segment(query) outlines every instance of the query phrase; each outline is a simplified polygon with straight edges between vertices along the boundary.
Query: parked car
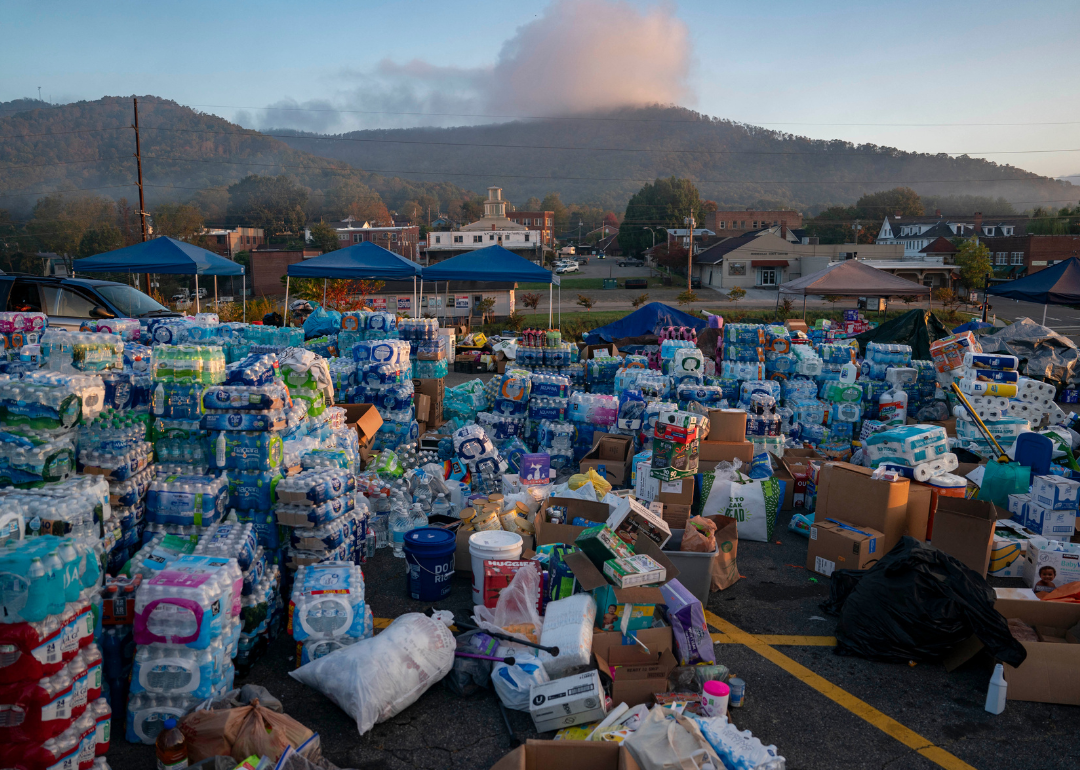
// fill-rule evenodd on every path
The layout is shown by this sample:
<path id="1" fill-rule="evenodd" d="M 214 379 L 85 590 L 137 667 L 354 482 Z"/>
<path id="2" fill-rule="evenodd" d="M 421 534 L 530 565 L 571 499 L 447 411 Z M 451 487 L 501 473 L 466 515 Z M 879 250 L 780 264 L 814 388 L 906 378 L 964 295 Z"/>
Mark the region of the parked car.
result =
<path id="1" fill-rule="evenodd" d="M 556 267 L 556 274 L 562 274 L 572 272 L 579 272 L 580 268 L 576 263 L 567 263 Z"/>
<path id="2" fill-rule="evenodd" d="M 641 260 L 633 259 L 624 259 L 617 262 L 617 265 L 621 267 L 643 267 L 645 263 Z"/>
<path id="3" fill-rule="evenodd" d="M 47 277 L 17 273 L 13 274 L 0 274 L 0 308 L 7 311 L 44 312 L 49 318 L 49 326 L 77 331 L 84 320 L 123 317 L 139 318 L 179 316 L 141 291 L 123 283 L 92 279 Z"/>

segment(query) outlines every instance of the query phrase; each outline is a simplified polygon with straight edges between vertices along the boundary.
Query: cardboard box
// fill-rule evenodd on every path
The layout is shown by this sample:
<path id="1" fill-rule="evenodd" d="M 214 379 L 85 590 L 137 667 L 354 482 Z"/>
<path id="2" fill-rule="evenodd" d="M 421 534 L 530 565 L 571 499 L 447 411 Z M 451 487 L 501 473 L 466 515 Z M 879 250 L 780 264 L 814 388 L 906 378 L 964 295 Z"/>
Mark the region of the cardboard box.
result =
<path id="1" fill-rule="evenodd" d="M 615 487 L 625 486 L 630 481 L 633 452 L 633 439 L 628 436 L 610 435 L 597 431 L 594 435 L 594 442 L 592 447 L 579 463 L 579 471 L 586 474 L 590 467 L 598 471 L 599 466 L 604 466 L 604 476 Z"/>
<path id="2" fill-rule="evenodd" d="M 877 530 L 867 527 L 857 527 L 841 521 L 823 519 L 811 525 L 806 565 L 807 570 L 828 576 L 838 569 L 867 569 L 879 560 L 885 552 L 881 550 L 885 535 Z"/>
<path id="3" fill-rule="evenodd" d="M 709 418 L 709 433 L 703 437 L 711 441 L 724 442 L 742 442 L 746 440 L 746 422 L 747 416 L 745 411 L 737 409 L 710 409 L 708 414 Z"/>
<path id="4" fill-rule="evenodd" d="M 639 766 L 624 746 L 610 742 L 573 740 L 558 740 L 546 741 L 529 739 L 524 746 L 519 746 L 498 761 L 490 770 L 550 770 L 555 767 L 564 770 L 640 770 Z"/>
<path id="5" fill-rule="evenodd" d="M 686 506 L 693 506 L 696 482 L 694 478 L 689 476 L 685 478 L 671 481 L 662 481 L 652 476 L 652 468 L 650 460 L 639 460 L 634 473 L 635 480 L 634 495 L 638 500 L 646 503 L 656 501 Z"/>
<path id="6" fill-rule="evenodd" d="M 986 576 L 989 566 L 994 527 L 999 518 L 1008 519 L 1007 511 L 1000 510 L 992 502 L 939 496 L 934 520 L 932 543 L 935 547 L 951 555 L 982 576 Z"/>
<path id="7" fill-rule="evenodd" d="M 1008 684 L 1007 698 L 1011 700 L 1080 705 L 1080 644 L 1052 642 L 1021 642 L 1027 651 L 1027 658 L 1018 669 L 1005 664 L 1004 676 Z M 1074 629 L 1080 621 L 1080 605 L 1069 603 L 1029 601 L 998 599 L 994 608 L 1006 618 L 1017 618 L 1036 628 Z"/>
<path id="8" fill-rule="evenodd" d="M 909 480 L 903 479 L 896 481 L 876 480 L 871 478 L 872 469 L 841 462 L 828 462 L 823 465 L 819 474 L 817 486 L 816 520 L 834 518 L 857 527 L 874 529 L 883 534 L 884 543 L 880 550 L 885 554 L 898 543 L 906 527 Z"/>
<path id="9" fill-rule="evenodd" d="M 358 434 L 361 449 L 367 447 L 383 424 L 383 420 L 373 404 L 337 404 L 346 411 L 346 425 L 354 426 Z"/>
<path id="10" fill-rule="evenodd" d="M 661 516 L 670 529 L 685 529 L 687 521 L 692 517 L 692 506 L 667 503 L 658 503 L 661 507 Z"/>
<path id="11" fill-rule="evenodd" d="M 1041 537 L 1028 542 L 1025 555 L 1024 578 L 1026 584 L 1038 594 L 1048 592 L 1071 582 L 1080 581 L 1080 546 L 1071 543 L 1064 545 L 1065 551 L 1047 549 L 1049 542 Z M 1052 589 L 1047 583 L 1053 583 Z"/>
<path id="12" fill-rule="evenodd" d="M 552 505 L 566 507 L 568 523 L 579 517 L 597 524 L 605 524 L 610 514 L 610 507 L 605 503 L 584 500 L 573 498 L 549 498 L 541 505 L 540 512 Z M 555 524 L 544 522 L 542 515 L 537 515 L 534 523 L 536 528 L 535 537 L 536 546 L 557 543 L 573 544 L 577 537 L 585 528 L 568 524 Z"/>
<path id="13" fill-rule="evenodd" d="M 427 422 L 430 416 L 430 412 L 431 400 L 430 396 L 423 394 L 414 394 L 415 419 L 419 422 Z"/>
<path id="14" fill-rule="evenodd" d="M 495 609 L 501 591 L 506 588 L 520 569 L 535 569 L 540 577 L 540 583 L 542 587 L 542 567 L 538 561 L 524 559 L 516 560 L 485 560 L 482 596 L 483 605 L 490 609 Z M 537 614 L 541 611 L 541 591 L 537 596 Z"/>
<path id="15" fill-rule="evenodd" d="M 700 440 L 695 439 L 687 443 L 675 441 L 653 438 L 653 458 L 650 473 L 653 477 L 661 481 L 672 481 L 692 477 L 698 472 L 700 456 Z"/>
<path id="16" fill-rule="evenodd" d="M 538 732 L 556 730 L 569 726 L 601 720 L 606 715 L 604 693 L 598 672 L 594 670 L 533 686 L 530 690 L 530 715 Z"/>
<path id="17" fill-rule="evenodd" d="M 927 538 L 927 530 L 933 498 L 933 489 L 918 483 L 914 482 L 909 485 L 909 491 L 904 534 L 925 542 Z"/>
<path id="18" fill-rule="evenodd" d="M 748 464 L 753 458 L 753 445 L 748 441 L 726 442 L 705 440 L 699 442 L 699 457 L 700 463 L 711 463 L 714 467 L 717 462 L 724 461 L 731 461 L 737 458 Z"/>
<path id="19" fill-rule="evenodd" d="M 634 552 L 630 545 L 622 539 L 605 523 L 588 527 L 583 530 L 574 541 L 574 545 L 587 555 L 596 567 L 602 570 L 604 563 L 611 559 L 632 556 Z"/>
<path id="20" fill-rule="evenodd" d="M 805 321 L 800 319 L 790 319 L 785 321 L 785 327 L 790 331 L 799 331 L 805 333 L 809 331 L 808 327 Z"/>
<path id="21" fill-rule="evenodd" d="M 639 502 L 631 498 L 623 498 L 608 518 L 607 523 L 620 538 L 636 549 L 643 536 L 654 542 L 661 549 L 671 537 L 671 530 L 664 520 Z"/>
<path id="22" fill-rule="evenodd" d="M 595 357 L 598 351 L 609 351 L 611 356 L 619 356 L 618 348 L 613 343 L 602 343 L 604 344 L 586 345 L 580 348 L 578 361 L 586 361 Z"/>
<path id="23" fill-rule="evenodd" d="M 1041 507 L 1032 500 L 1022 505 L 1022 520 L 1025 527 L 1038 535 L 1057 540 L 1064 540 L 1072 536 L 1075 530 L 1076 518 L 1076 510 L 1054 510 Z"/>
<path id="24" fill-rule="evenodd" d="M 650 649 L 647 654 L 638 644 L 623 644 L 622 634 L 618 631 L 594 633 L 592 641 L 592 649 L 598 669 L 610 684 L 613 703 L 624 702 L 628 705 L 651 704 L 653 693 L 669 691 L 668 676 L 678 663 L 673 651 L 673 639 L 671 627 L 640 629 L 635 636 Z"/>
<path id="25" fill-rule="evenodd" d="M 1014 520 L 999 520 L 995 525 L 992 541 L 991 557 L 988 569 L 988 576 L 1007 578 L 1023 578 L 1028 541 L 1036 535 Z"/>
<path id="26" fill-rule="evenodd" d="M 606 630 L 617 629 L 626 605 L 631 605 L 631 618 L 628 630 L 651 628 L 655 606 L 664 602 L 663 595 L 657 586 L 641 586 L 626 588 L 619 588 L 610 584 L 603 574 L 583 552 L 575 551 L 565 555 L 565 562 L 584 591 L 592 593 L 598 607 L 597 624 Z M 679 571 L 663 552 L 649 545 L 643 551 L 665 568 L 665 582 L 678 577 Z"/>
<path id="27" fill-rule="evenodd" d="M 655 585 L 663 582 L 666 578 L 666 571 L 663 566 L 645 554 L 636 554 L 632 557 L 610 560 L 604 564 L 604 575 L 615 587 L 624 588 Z"/>
<path id="28" fill-rule="evenodd" d="M 437 400 L 441 403 L 444 397 L 445 391 L 445 382 L 444 378 L 439 378 L 435 379 L 413 379 L 414 392 L 429 396 L 433 402 Z"/>

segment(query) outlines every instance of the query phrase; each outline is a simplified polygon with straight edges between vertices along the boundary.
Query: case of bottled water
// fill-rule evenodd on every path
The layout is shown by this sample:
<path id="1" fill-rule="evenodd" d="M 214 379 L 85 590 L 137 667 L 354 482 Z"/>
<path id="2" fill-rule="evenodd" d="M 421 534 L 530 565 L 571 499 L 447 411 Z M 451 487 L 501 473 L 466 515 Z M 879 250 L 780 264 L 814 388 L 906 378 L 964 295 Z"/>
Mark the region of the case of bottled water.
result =
<path id="1" fill-rule="evenodd" d="M 20 376 L 0 375 L 0 427 L 19 428 L 47 433 L 62 433 L 70 431 L 83 419 L 91 419 L 102 410 L 104 399 L 104 388 L 99 377 L 68 375 L 51 372 L 34 372 Z"/>
<path id="2" fill-rule="evenodd" d="M 101 334 L 89 332 L 70 332 L 60 329 L 48 329 L 42 334 L 40 342 L 42 358 L 46 369 L 59 372 L 96 372 L 105 370 L 122 368 L 124 344 L 120 338 L 111 334 Z"/>
<path id="3" fill-rule="evenodd" d="M 210 698 L 219 691 L 224 683 L 227 656 L 222 639 L 213 639 L 207 648 L 197 650 L 187 646 L 158 643 L 140 646 L 135 655 L 129 693 L 133 696 L 142 693 L 148 693 L 176 697 Z"/>
<path id="4" fill-rule="evenodd" d="M 239 616 L 242 575 L 235 559 L 185 554 L 143 584 L 136 594 L 134 629 L 136 643 L 140 645 L 158 643 L 182 645 L 195 649 L 206 649 L 214 637 L 222 635 L 226 628 L 226 619 Z"/>
<path id="5" fill-rule="evenodd" d="M 228 482 L 226 477 L 175 475 L 159 476 L 152 483 L 148 491 L 146 501 L 148 520 L 156 523 L 188 526 L 193 525 L 204 526 L 216 522 L 224 513 L 228 495 Z"/>
<path id="6" fill-rule="evenodd" d="M 412 363 L 412 367 L 413 377 L 421 379 L 440 379 L 446 377 L 449 371 L 447 359 L 435 360 L 417 360 Z"/>
<path id="7" fill-rule="evenodd" d="M 283 504 L 296 504 L 308 506 L 316 505 L 356 490 L 355 478 L 346 471 L 339 469 L 319 469 L 305 471 L 283 479 L 277 486 L 276 492 L 278 501 Z"/>
<path id="8" fill-rule="evenodd" d="M 142 743 L 146 745 L 153 745 L 158 735 L 163 729 L 165 720 L 172 719 L 179 721 L 197 706 L 203 699 L 193 696 L 160 694 L 144 692 L 131 695 L 128 702 L 126 724 L 126 739 L 132 743 Z"/>
<path id="9" fill-rule="evenodd" d="M 276 433 L 256 431 L 230 431 L 209 432 L 208 442 L 210 447 L 209 460 L 210 468 L 216 470 L 271 470 L 280 466 L 282 458 L 282 440 Z"/>
<path id="10" fill-rule="evenodd" d="M 150 410 L 153 415 L 168 420 L 197 420 L 202 418 L 202 394 L 205 387 L 200 383 L 163 381 L 159 381 L 154 383 L 150 398 L 151 403 Z"/>
<path id="11" fill-rule="evenodd" d="M 205 410 L 232 410 L 275 411 L 290 406 L 290 392 L 282 381 L 275 381 L 262 385 L 212 385 L 203 392 L 202 404 Z"/>
<path id="12" fill-rule="evenodd" d="M 359 639 L 364 637 L 366 614 L 363 572 L 357 565 L 339 562 L 331 562 L 300 567 L 295 576 L 289 607 L 289 630 L 298 643 L 310 639 L 348 637 Z"/>
<path id="13" fill-rule="evenodd" d="M 139 342 L 141 332 L 141 325 L 138 319 L 128 318 L 113 318 L 111 319 L 91 319 L 83 321 L 80 326 L 80 331 L 101 333 L 117 335 L 125 342 Z"/>
<path id="14" fill-rule="evenodd" d="M 211 528 L 200 536 L 199 541 L 194 550 L 194 554 L 230 558 L 235 558 L 241 570 L 246 570 L 253 561 L 258 544 L 251 524 L 232 523 L 226 522 Z"/>
<path id="15" fill-rule="evenodd" d="M 129 570 L 131 575 L 141 575 L 145 579 L 149 579 L 168 567 L 173 562 L 181 556 L 193 553 L 198 538 L 162 533 L 154 533 L 146 544 L 136 553 L 131 558 Z"/>
<path id="16" fill-rule="evenodd" d="M 222 348 L 214 346 L 186 345 L 163 345 L 154 346 L 151 361 L 151 374 L 156 381 L 165 382 L 196 382 L 206 385 L 220 383 L 225 380 L 225 360 Z"/>
<path id="17" fill-rule="evenodd" d="M 91 449 L 82 449 L 78 455 L 78 465 L 80 470 L 90 467 L 107 472 L 102 474 L 108 479 L 118 481 L 124 481 L 146 468 L 151 462 L 153 458 L 153 446 L 148 442 L 140 442 L 129 448 L 115 452 L 104 452 Z"/>
<path id="18" fill-rule="evenodd" d="M 0 478 L 11 484 L 26 485 L 59 481 L 69 478 L 75 472 L 75 449 L 69 436 L 60 436 L 40 438 L 33 435 L 25 435 L 0 431 Z"/>

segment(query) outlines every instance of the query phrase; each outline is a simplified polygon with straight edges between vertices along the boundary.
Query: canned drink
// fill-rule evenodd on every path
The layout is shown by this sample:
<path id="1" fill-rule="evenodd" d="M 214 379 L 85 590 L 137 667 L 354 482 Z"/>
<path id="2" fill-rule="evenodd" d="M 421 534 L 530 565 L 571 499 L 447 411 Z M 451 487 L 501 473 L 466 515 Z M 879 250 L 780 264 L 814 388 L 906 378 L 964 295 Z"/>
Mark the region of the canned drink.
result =
<path id="1" fill-rule="evenodd" d="M 745 681 L 737 677 L 733 677 L 728 680 L 730 691 L 728 706 L 732 708 L 741 708 L 744 704 L 746 684 Z"/>

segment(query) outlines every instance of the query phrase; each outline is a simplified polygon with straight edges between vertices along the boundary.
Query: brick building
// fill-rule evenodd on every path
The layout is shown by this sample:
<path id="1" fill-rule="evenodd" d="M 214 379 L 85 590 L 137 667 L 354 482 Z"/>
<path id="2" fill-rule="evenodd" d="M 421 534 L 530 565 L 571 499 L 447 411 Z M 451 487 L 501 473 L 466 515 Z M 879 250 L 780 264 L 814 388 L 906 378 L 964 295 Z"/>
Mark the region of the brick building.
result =
<path id="1" fill-rule="evenodd" d="M 546 247 L 553 247 L 554 237 L 553 233 L 554 227 L 554 211 L 514 211 L 506 214 L 507 219 L 524 226 L 527 230 L 540 232 L 540 243 Z"/>
<path id="2" fill-rule="evenodd" d="M 419 261 L 420 236 L 419 227 L 415 225 L 384 227 L 372 226 L 368 223 L 346 222 L 334 227 L 338 235 L 339 248 L 343 248 L 367 241 L 375 244 L 413 261 Z"/>
<path id="3" fill-rule="evenodd" d="M 263 228 L 238 227 L 232 230 L 224 229 L 204 230 L 202 234 L 205 240 L 206 248 L 222 256 L 233 258 L 239 251 L 250 251 L 264 246 L 266 242 Z"/>
<path id="4" fill-rule="evenodd" d="M 996 269 L 1010 268 L 1009 276 L 1014 278 L 1033 273 L 1075 256 L 1080 256 L 1080 235 L 1041 235 L 1026 234 L 1002 237 L 983 237 L 979 240 L 990 250 L 992 263 Z"/>
<path id="5" fill-rule="evenodd" d="M 749 209 L 743 210 L 734 210 L 706 212 L 703 219 L 704 228 L 711 230 L 719 236 L 737 236 L 745 233 L 783 225 L 790 229 L 803 227 L 803 218 L 801 213 L 793 210 L 757 210 Z"/>
<path id="6" fill-rule="evenodd" d="M 285 295 L 285 288 L 283 280 L 286 275 L 288 266 L 309 258 L 321 255 L 323 251 L 316 249 L 309 249 L 289 251 L 283 250 L 263 250 L 251 251 L 249 269 L 251 293 L 253 297 Z"/>

